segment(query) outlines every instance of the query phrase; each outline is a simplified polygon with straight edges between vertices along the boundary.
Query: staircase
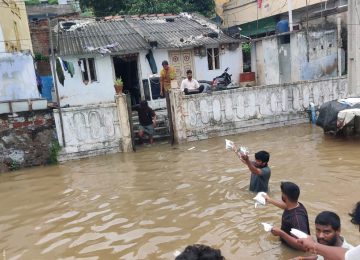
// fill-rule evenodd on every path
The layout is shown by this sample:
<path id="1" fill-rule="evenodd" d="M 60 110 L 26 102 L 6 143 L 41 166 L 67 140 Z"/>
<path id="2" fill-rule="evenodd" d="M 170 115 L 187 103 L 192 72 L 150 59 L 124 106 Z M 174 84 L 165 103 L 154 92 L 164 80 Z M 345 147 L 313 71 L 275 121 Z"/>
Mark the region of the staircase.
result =
<path id="1" fill-rule="evenodd" d="M 170 136 L 169 129 L 169 125 L 167 111 L 166 109 L 161 109 L 157 110 L 154 110 L 156 114 L 157 121 L 157 125 L 155 129 L 155 133 L 153 137 L 155 143 L 161 140 L 168 140 Z M 133 131 L 134 133 L 135 144 L 140 144 L 140 141 L 138 136 L 139 128 L 139 122 L 138 115 L 137 111 L 133 111 L 132 114 Z M 145 143 L 148 143 L 148 138 L 145 133 L 145 135 L 144 139 Z"/>

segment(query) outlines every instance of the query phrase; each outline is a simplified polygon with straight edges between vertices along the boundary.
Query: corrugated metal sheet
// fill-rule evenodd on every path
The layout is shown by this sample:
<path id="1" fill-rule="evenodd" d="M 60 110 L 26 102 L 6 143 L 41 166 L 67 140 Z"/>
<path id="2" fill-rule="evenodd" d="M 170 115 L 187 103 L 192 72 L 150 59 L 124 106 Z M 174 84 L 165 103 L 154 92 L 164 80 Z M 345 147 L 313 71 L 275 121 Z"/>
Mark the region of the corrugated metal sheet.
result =
<path id="1" fill-rule="evenodd" d="M 151 48 L 150 42 L 157 42 L 157 48 L 170 48 L 191 47 L 225 43 L 238 42 L 238 40 L 230 37 L 221 32 L 214 38 L 206 36 L 210 33 L 214 33 L 217 29 L 211 25 L 206 20 L 202 20 L 198 17 L 193 19 L 181 16 L 164 16 L 160 17 L 129 17 L 118 19 L 103 20 L 101 21 L 91 20 L 89 23 L 74 30 L 60 30 L 58 41 L 58 48 L 61 56 L 92 53 L 100 49 L 94 50 L 109 45 L 115 44 L 116 46 L 112 48 L 105 49 L 112 53 L 121 53 L 132 52 Z M 168 22 L 166 18 L 175 18 Z M 76 21 L 77 25 L 82 21 Z"/>

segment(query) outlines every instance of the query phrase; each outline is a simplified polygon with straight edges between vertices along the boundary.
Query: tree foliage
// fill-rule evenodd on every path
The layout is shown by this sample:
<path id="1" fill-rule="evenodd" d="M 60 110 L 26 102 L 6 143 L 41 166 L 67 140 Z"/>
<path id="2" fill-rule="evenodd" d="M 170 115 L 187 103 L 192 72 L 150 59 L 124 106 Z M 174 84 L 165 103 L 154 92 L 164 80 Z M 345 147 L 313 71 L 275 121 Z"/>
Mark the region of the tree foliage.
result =
<path id="1" fill-rule="evenodd" d="M 210 17 L 214 15 L 215 4 L 213 0 L 171 0 L 173 1 L 165 0 L 80 0 L 81 7 L 86 9 L 89 8 L 93 9 L 95 16 L 103 16 L 119 14 L 142 14 L 165 13 L 195 12 L 199 12 L 208 17 Z"/>

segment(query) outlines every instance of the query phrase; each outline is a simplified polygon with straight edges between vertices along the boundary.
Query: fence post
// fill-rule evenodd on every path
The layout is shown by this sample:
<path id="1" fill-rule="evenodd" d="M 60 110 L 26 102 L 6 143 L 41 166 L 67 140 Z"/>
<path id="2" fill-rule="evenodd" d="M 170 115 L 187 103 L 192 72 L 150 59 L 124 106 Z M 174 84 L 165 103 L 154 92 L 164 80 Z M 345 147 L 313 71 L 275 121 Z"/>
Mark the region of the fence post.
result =
<path id="1" fill-rule="evenodd" d="M 123 152 L 129 152 L 134 151 L 133 140 L 131 117 L 131 104 L 130 106 L 130 110 L 129 107 L 127 95 L 121 93 L 115 96 L 117 108 L 119 122 L 120 130 L 121 128 L 122 140 L 122 148 Z"/>

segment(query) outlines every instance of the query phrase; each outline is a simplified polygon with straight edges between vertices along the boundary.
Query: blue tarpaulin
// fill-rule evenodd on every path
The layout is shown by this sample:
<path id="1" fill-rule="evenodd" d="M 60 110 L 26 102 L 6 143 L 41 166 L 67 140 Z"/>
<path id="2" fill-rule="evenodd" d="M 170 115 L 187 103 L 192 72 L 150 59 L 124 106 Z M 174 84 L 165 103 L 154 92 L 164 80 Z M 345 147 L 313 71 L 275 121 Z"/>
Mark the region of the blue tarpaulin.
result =
<path id="1" fill-rule="evenodd" d="M 42 97 L 47 99 L 50 103 L 52 100 L 52 93 L 51 95 L 53 85 L 53 81 L 52 76 L 41 76 L 42 86 Z"/>

